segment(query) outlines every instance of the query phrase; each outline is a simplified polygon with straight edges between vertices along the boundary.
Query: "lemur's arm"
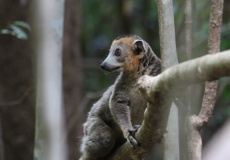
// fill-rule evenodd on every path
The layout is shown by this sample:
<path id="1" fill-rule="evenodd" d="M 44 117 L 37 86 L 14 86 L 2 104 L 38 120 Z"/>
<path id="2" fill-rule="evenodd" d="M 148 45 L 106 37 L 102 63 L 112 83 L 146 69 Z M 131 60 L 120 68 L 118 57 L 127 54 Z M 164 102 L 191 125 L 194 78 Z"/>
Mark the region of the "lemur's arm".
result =
<path id="1" fill-rule="evenodd" d="M 135 138 L 135 133 L 138 129 L 140 127 L 134 126 L 136 127 L 132 127 L 130 110 L 129 106 L 130 100 L 128 94 L 124 91 L 116 91 L 112 96 L 110 102 L 110 108 L 112 115 L 114 119 L 120 127 L 123 133 L 124 137 L 125 138 L 130 142 L 134 149 L 135 148 L 139 145 L 139 144 L 137 140 Z"/>
<path id="2" fill-rule="evenodd" d="M 131 118 L 129 105 L 130 101 L 128 96 L 125 92 L 121 91 L 117 91 L 112 95 L 110 103 L 110 108 L 112 115 L 114 119 L 120 127 L 122 131 L 125 138 L 127 137 L 128 133 L 128 129 L 132 129 Z"/>

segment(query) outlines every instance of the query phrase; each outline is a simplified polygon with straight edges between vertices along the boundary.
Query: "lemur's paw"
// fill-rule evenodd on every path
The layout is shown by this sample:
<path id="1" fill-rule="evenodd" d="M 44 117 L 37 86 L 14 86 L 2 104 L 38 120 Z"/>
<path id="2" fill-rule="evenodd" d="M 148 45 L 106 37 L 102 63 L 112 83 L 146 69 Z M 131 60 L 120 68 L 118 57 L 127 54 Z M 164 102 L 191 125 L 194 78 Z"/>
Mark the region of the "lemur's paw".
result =
<path id="1" fill-rule="evenodd" d="M 130 129 L 128 130 L 129 134 L 127 138 L 130 144 L 132 145 L 133 149 L 135 149 L 139 146 L 142 145 L 136 140 L 135 135 L 136 131 L 137 132 L 140 127 L 140 125 L 136 125 L 132 127 L 134 128 L 132 129 Z"/>
<path id="2" fill-rule="evenodd" d="M 137 131 L 140 127 L 142 125 L 134 125 L 133 128 L 136 129 L 136 133 Z"/>

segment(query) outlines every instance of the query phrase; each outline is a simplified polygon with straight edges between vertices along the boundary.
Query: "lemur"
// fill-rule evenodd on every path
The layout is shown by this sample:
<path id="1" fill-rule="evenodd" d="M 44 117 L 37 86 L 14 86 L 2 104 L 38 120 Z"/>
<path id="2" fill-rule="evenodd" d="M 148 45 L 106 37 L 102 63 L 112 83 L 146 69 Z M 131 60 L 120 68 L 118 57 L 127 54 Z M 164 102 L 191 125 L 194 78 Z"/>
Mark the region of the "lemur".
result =
<path id="1" fill-rule="evenodd" d="M 107 57 L 101 65 L 102 69 L 109 72 L 117 71 L 121 72 L 113 85 L 109 87 L 107 91 L 103 95 L 93 106 L 88 114 L 87 120 L 84 124 L 84 136 L 82 140 L 81 149 L 82 155 L 81 160 L 92 160 L 105 159 L 108 155 L 112 151 L 123 143 L 124 143 L 127 139 L 134 148 L 138 147 L 141 144 L 135 139 L 135 134 L 143 120 L 143 116 L 147 103 L 138 88 L 137 83 L 138 79 L 143 75 L 148 75 L 155 76 L 161 72 L 161 61 L 154 53 L 148 43 L 136 35 L 131 35 L 127 36 L 120 36 L 113 41 Z"/>

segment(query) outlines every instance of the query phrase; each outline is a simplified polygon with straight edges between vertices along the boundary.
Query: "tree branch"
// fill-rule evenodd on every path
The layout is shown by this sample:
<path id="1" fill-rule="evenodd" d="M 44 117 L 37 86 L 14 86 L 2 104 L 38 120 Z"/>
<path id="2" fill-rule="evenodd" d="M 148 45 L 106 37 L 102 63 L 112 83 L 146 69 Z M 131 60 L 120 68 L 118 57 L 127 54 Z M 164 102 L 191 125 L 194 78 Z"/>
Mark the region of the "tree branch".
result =
<path id="1" fill-rule="evenodd" d="M 159 93 L 163 94 L 166 92 L 171 93 L 171 97 L 175 97 L 175 93 L 180 93 L 181 90 L 189 84 L 205 81 L 215 80 L 221 77 L 226 76 L 230 76 L 230 50 L 214 55 L 209 55 L 182 63 L 176 66 L 170 68 L 166 70 L 161 74 L 155 77 L 146 76 L 142 76 L 139 80 L 138 84 L 140 89 L 147 100 L 152 106 L 148 108 L 147 114 L 152 116 L 152 120 L 147 123 L 150 124 L 154 124 L 154 126 L 150 125 L 149 124 L 148 128 L 153 131 L 152 136 L 157 138 L 160 132 L 161 134 L 164 129 L 164 123 L 165 119 L 163 110 L 165 109 L 165 106 L 162 106 L 161 101 L 157 101 L 157 96 Z M 201 123 L 199 119 L 195 119 L 191 116 L 191 123 L 197 123 L 197 124 Z M 192 143 L 193 142 L 201 146 L 201 139 L 193 139 Z M 192 134 L 196 136 L 199 132 L 196 130 L 192 130 Z M 155 115 L 158 117 L 154 119 Z M 193 151 L 192 154 L 196 154 Z M 149 143 L 154 142 L 153 140 Z"/>
<path id="2" fill-rule="evenodd" d="M 140 78 L 138 84 L 140 89 L 145 97 L 149 103 L 144 115 L 144 120 L 140 128 L 136 134 L 137 139 L 139 140 L 142 145 L 134 151 L 128 142 L 122 145 L 114 154 L 110 159 L 126 159 L 134 159 L 140 157 L 150 149 L 159 139 L 165 131 L 167 119 L 165 116 L 169 109 L 169 105 L 159 99 L 160 96 L 166 96 L 165 92 L 171 93 L 171 97 L 176 95 L 174 93 L 178 92 L 189 84 L 200 82 L 214 80 L 226 76 L 230 76 L 230 50 L 228 50 L 218 54 L 212 55 L 208 55 L 179 64 L 170 68 L 166 70 L 161 74 L 157 76 L 153 77 L 145 75 Z M 130 155 L 134 157 L 131 158 Z"/>
<path id="3" fill-rule="evenodd" d="M 228 50 L 218 54 L 208 55 L 179 64 L 168 69 L 159 75 L 154 77 L 149 76 L 145 75 L 140 78 L 138 84 L 140 89 L 145 97 L 149 103 L 144 115 L 144 120 L 140 128 L 136 134 L 137 139 L 139 140 L 142 145 L 134 151 L 128 142 L 127 142 L 120 147 L 110 158 L 111 159 L 127 159 L 127 160 L 132 159 L 130 156 L 131 155 L 136 158 L 140 157 L 142 155 L 148 151 L 159 139 L 165 131 L 167 119 L 165 115 L 169 109 L 169 105 L 165 103 L 158 98 L 161 96 L 165 96 L 165 92 L 171 93 L 171 96 L 175 96 L 174 93 L 180 93 L 179 89 L 183 89 L 185 87 L 189 84 L 192 84 L 205 81 L 215 80 L 221 77 L 230 76 L 230 50 Z"/>
<path id="4" fill-rule="evenodd" d="M 212 5 L 210 17 L 210 24 L 208 42 L 208 52 L 209 54 L 213 54 L 219 52 L 220 41 L 221 25 L 222 20 L 223 4 L 223 0 L 212 0 Z M 212 111 L 215 103 L 217 87 L 217 81 L 212 81 L 214 82 L 207 82 L 205 86 L 205 91 L 203 99 L 202 107 L 199 116 L 202 117 L 206 117 L 206 122 L 208 121 L 212 114 Z"/>
<path id="5" fill-rule="evenodd" d="M 169 92 L 173 94 L 179 89 L 183 89 L 185 87 L 189 84 L 194 84 L 199 82 L 215 80 L 221 77 L 228 76 L 230 76 L 230 50 L 228 50 L 212 55 L 208 55 L 198 58 L 181 63 L 166 70 L 161 74 L 157 76 L 153 77 L 145 75 L 140 78 L 139 81 L 140 88 L 143 92 L 145 96 L 148 96 L 148 100 L 152 101 L 152 99 L 151 95 L 155 93 L 156 92 Z"/>
<path id="6" fill-rule="evenodd" d="M 208 122 L 210 118 L 212 115 L 215 104 L 217 91 L 217 85 L 218 85 L 217 81 L 213 81 L 211 82 L 206 82 L 205 84 L 205 88 L 204 95 L 200 112 L 198 116 L 192 116 L 189 118 L 190 134 L 189 144 L 190 152 L 189 158 L 192 160 L 201 160 L 202 141 L 200 133 L 200 129 L 204 127 Z M 210 18 L 208 42 L 208 52 L 209 54 L 213 54 L 219 52 L 221 27 L 223 8 L 223 0 L 212 0 L 212 4 L 211 9 Z"/>

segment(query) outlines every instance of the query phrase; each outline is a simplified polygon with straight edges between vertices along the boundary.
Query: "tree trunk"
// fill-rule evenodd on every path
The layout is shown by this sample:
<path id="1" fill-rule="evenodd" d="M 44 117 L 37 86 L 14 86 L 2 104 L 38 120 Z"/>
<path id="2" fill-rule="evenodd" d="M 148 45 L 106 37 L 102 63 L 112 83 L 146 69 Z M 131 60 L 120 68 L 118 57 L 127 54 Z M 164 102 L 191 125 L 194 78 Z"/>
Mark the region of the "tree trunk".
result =
<path id="1" fill-rule="evenodd" d="M 179 63 L 178 62 L 176 47 L 175 30 L 174 22 L 173 5 L 173 1 L 171 0 L 164 2 L 160 0 L 158 2 L 159 27 L 160 29 L 159 33 L 160 37 L 161 55 L 162 63 L 161 61 L 162 73 L 166 69 Z M 176 133 L 178 133 L 178 121 L 178 110 L 175 105 L 176 104 L 173 105 L 171 100 L 166 98 L 169 96 L 165 96 L 167 97 L 160 97 L 160 99 L 166 103 L 171 103 L 170 111 L 169 115 L 169 119 L 167 123 L 167 132 L 169 132 L 165 134 L 166 141 L 164 145 L 165 145 L 164 156 L 164 160 L 166 160 L 170 159 L 174 160 L 178 159 L 179 153 L 178 141 L 178 137 L 176 137 Z M 169 112 L 166 109 L 165 112 Z M 164 117 L 167 118 L 168 120 L 168 117 Z"/>
<path id="2" fill-rule="evenodd" d="M 40 0 L 33 3 L 36 8 L 33 19 L 34 19 L 35 37 L 35 47 L 37 63 L 36 70 L 37 74 L 36 107 L 36 126 L 35 139 L 34 156 L 34 160 L 66 160 L 66 153 L 65 132 L 63 124 L 62 92 L 62 58 L 61 53 L 62 47 L 61 38 L 57 28 L 57 22 L 58 20 L 63 18 L 63 14 L 59 15 L 60 10 L 59 6 L 63 6 L 62 1 L 52 0 L 49 1 L 45 0 Z M 59 24 L 59 27 L 62 27 L 62 24 Z"/>
<path id="3" fill-rule="evenodd" d="M 80 107 L 81 98 L 82 78 L 82 64 L 80 48 L 80 32 L 81 18 L 80 20 L 81 14 L 81 0 L 65 0 L 64 26 L 63 49 L 63 86 L 64 100 L 65 116 L 68 135 L 67 134 L 69 151 L 68 155 L 69 159 L 75 159 L 80 156 L 78 147 L 80 143 L 78 137 L 82 137 L 82 127 L 83 119 L 78 118 L 78 122 L 76 117 L 81 114 L 77 113 L 82 111 Z"/>
<path id="4" fill-rule="evenodd" d="M 29 40 L 25 40 L 25 41 L 17 39 L 15 36 L 7 35 L 0 35 L 0 104 L 0 112 L 2 135 L 3 139 L 4 153 L 4 160 L 14 160 L 18 159 L 27 160 L 31 160 L 33 157 L 34 133 L 34 116 L 35 103 L 33 83 L 33 52 L 31 47 L 30 38 L 30 32 L 29 35 Z M 1 29 L 6 27 L 10 24 L 17 20 L 28 22 L 29 16 L 29 0 L 24 3 L 20 1 L 16 1 L 0 0 L 0 25 Z"/>

